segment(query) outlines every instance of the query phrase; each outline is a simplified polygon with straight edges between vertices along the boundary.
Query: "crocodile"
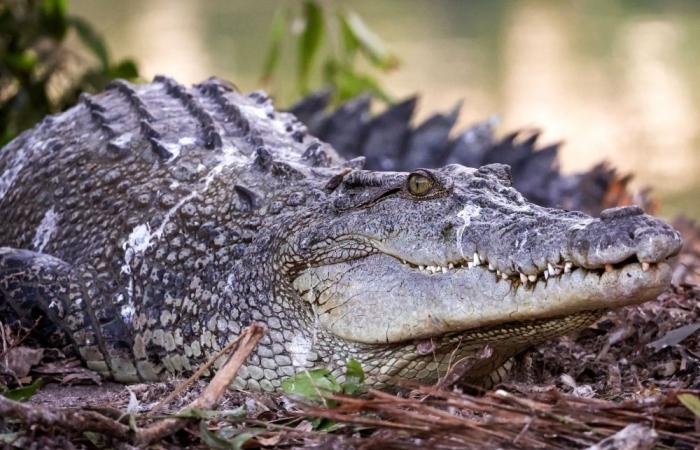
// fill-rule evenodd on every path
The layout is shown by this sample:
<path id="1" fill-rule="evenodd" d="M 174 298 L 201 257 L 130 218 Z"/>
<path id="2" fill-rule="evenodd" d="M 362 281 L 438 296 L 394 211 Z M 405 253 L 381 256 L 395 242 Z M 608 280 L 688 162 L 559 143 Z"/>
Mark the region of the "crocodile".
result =
<path id="1" fill-rule="evenodd" d="M 531 346 L 588 326 L 606 310 L 653 299 L 668 286 L 671 273 L 667 260 L 679 252 L 682 238 L 671 226 L 633 206 L 605 209 L 597 219 L 584 213 L 549 208 L 530 203 L 514 188 L 508 165 L 493 163 L 475 169 L 457 164 L 405 172 L 364 170 L 364 158 L 344 159 L 328 144 L 314 137 L 293 114 L 276 111 L 270 98 L 260 91 L 245 95 L 217 78 L 188 87 L 160 75 L 147 85 L 115 80 L 102 94 L 82 95 L 78 104 L 24 132 L 0 151 L 0 310 L 4 321 L 33 325 L 34 332 L 48 344 L 75 351 L 88 367 L 117 382 L 139 382 L 185 375 L 215 354 L 252 322 L 265 322 L 267 333 L 239 372 L 233 387 L 252 390 L 277 391 L 285 378 L 305 369 L 326 367 L 342 381 L 346 362 L 352 358 L 363 364 L 367 385 L 387 389 L 406 379 L 421 383 L 435 382 L 457 364 L 481 354 L 463 375 L 464 384 L 492 378 L 511 357 Z"/>

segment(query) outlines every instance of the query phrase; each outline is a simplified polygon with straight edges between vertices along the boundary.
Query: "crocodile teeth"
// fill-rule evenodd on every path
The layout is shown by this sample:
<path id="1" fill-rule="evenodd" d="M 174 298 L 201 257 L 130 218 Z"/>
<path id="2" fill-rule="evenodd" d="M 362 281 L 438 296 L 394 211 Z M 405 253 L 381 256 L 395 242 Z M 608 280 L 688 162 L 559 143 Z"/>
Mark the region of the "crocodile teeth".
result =
<path id="1" fill-rule="evenodd" d="M 650 267 L 650 264 L 647 262 L 642 262 L 641 266 L 643 271 L 647 271 Z"/>
<path id="2" fill-rule="evenodd" d="M 530 275 L 527 277 L 529 281 L 534 283 L 537 279 L 537 275 Z"/>
<path id="3" fill-rule="evenodd" d="M 568 273 L 570 272 L 573 265 L 571 262 L 566 262 L 564 266 L 564 273 Z"/>
<path id="4" fill-rule="evenodd" d="M 496 268 L 491 264 L 493 263 L 489 263 L 488 266 L 488 270 L 491 271 L 496 271 Z"/>
<path id="5" fill-rule="evenodd" d="M 501 273 L 501 277 L 503 280 L 507 280 L 508 279 L 508 275 L 505 273 Z"/>
<path id="6" fill-rule="evenodd" d="M 544 271 L 543 273 L 545 280 L 549 280 L 548 279 L 550 275 L 549 276 L 549 271 Z"/>
<path id="7" fill-rule="evenodd" d="M 441 266 L 441 269 L 443 273 L 447 273 L 448 272 L 448 268 L 443 266 L 442 268 Z"/>
<path id="8" fill-rule="evenodd" d="M 524 273 L 520 273 L 520 279 L 523 284 L 527 284 L 528 278 Z"/>
<path id="9" fill-rule="evenodd" d="M 547 271 L 550 276 L 555 276 L 556 274 L 555 270 L 551 263 L 548 263 L 547 266 Z"/>
<path id="10" fill-rule="evenodd" d="M 612 264 L 606 264 L 605 267 L 605 271 L 608 272 L 612 272 L 614 269 Z"/>
<path id="11" fill-rule="evenodd" d="M 448 266 L 449 269 L 454 269 L 454 267 L 453 263 L 449 263 Z"/>
<path id="12" fill-rule="evenodd" d="M 475 263 L 471 261 L 470 260 L 467 264 L 468 269 L 469 268 L 473 268 L 475 265 Z"/>
<path id="13" fill-rule="evenodd" d="M 481 261 L 479 256 L 478 253 L 475 252 L 473 258 L 474 261 L 473 262 L 474 265 L 477 266 L 481 264 Z"/>
<path id="14" fill-rule="evenodd" d="M 425 266 L 420 265 L 418 266 L 419 270 L 423 271 L 424 269 L 425 271 Z"/>

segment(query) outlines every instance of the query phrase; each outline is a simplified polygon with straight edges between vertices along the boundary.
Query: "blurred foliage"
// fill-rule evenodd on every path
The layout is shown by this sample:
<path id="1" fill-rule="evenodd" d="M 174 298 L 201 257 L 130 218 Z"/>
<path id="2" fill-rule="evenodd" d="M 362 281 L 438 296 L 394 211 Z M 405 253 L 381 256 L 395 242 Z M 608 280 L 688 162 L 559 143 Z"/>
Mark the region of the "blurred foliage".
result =
<path id="1" fill-rule="evenodd" d="M 32 126 L 46 115 L 58 112 L 74 104 L 81 92 L 96 92 L 103 89 L 114 78 L 135 79 L 138 75 L 137 65 L 132 60 L 112 61 L 103 38 L 85 20 L 68 14 L 68 0 L 1 0 L 0 5 L 0 147 L 22 131 Z M 75 36 L 75 42 L 67 43 Z"/>
<path id="2" fill-rule="evenodd" d="M 364 60 L 370 68 L 385 72 L 396 68 L 399 64 L 398 58 L 388 50 L 380 38 L 371 30 L 357 13 L 346 9 L 336 8 L 325 2 L 307 0 L 299 5 L 298 12 L 291 7 L 286 6 L 279 10 L 273 20 L 270 35 L 270 42 L 262 72 L 262 83 L 271 82 L 283 56 L 283 50 L 288 50 L 291 44 L 296 44 L 297 90 L 296 94 L 302 96 L 309 93 L 312 80 L 319 79 L 326 87 L 331 89 L 334 95 L 334 101 L 338 103 L 363 93 L 369 93 L 389 103 L 389 97 L 372 74 L 361 71 L 358 67 Z M 319 57 L 323 59 L 317 64 Z"/>

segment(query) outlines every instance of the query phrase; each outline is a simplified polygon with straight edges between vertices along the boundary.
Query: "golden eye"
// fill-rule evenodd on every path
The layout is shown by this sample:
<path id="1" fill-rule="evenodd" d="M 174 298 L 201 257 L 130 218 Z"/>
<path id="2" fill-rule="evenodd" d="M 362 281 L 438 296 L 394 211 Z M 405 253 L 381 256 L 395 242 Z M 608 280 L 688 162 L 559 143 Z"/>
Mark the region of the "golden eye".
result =
<path id="1" fill-rule="evenodd" d="M 425 175 L 418 173 L 413 173 L 408 176 L 407 182 L 407 187 L 410 194 L 417 196 L 424 196 L 429 193 L 432 189 L 434 185 L 433 180 L 429 177 Z"/>

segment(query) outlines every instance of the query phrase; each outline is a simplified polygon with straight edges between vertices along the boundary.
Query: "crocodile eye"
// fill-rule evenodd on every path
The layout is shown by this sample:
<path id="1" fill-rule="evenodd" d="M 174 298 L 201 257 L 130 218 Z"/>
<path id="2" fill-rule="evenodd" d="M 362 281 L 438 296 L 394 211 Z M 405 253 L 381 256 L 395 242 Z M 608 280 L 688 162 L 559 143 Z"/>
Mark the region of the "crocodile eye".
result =
<path id="1" fill-rule="evenodd" d="M 410 194 L 417 196 L 424 196 L 432 190 L 434 186 L 434 181 L 429 177 L 425 175 L 418 173 L 413 173 L 408 176 L 407 182 L 407 188 Z"/>

